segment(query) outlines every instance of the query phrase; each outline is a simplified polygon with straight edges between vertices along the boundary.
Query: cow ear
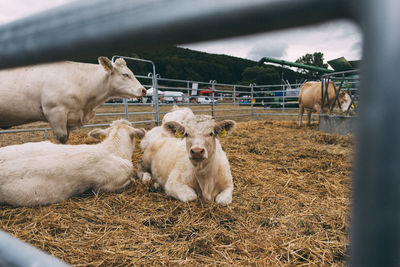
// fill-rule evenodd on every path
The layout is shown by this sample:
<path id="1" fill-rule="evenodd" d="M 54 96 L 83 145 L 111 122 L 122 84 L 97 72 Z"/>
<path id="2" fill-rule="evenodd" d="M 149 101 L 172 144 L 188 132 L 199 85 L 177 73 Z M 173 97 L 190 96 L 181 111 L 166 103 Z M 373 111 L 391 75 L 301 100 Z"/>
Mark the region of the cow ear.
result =
<path id="1" fill-rule="evenodd" d="M 107 137 L 108 133 L 107 131 L 99 128 L 96 128 L 92 130 L 88 133 L 88 137 L 89 136 L 102 141 Z"/>
<path id="2" fill-rule="evenodd" d="M 125 66 L 127 66 L 126 62 L 123 58 L 119 58 L 117 59 L 116 59 L 115 63 L 116 65 L 124 67 L 123 66 L 127 67 Z"/>
<path id="3" fill-rule="evenodd" d="M 234 130 L 236 126 L 236 122 L 232 120 L 226 120 L 219 122 L 215 125 L 214 130 L 216 136 L 220 138 L 221 138 L 225 137 Z"/>
<path id="4" fill-rule="evenodd" d="M 103 67 L 107 72 L 111 73 L 113 70 L 113 65 L 111 61 L 106 57 L 102 56 L 100 56 L 99 58 L 98 56 L 98 61 L 101 66 L 103 66 Z"/>
<path id="5" fill-rule="evenodd" d="M 170 122 L 166 122 L 163 126 L 165 130 L 173 135 L 178 138 L 183 138 L 185 135 L 185 129 L 182 125 L 177 122 L 173 121 L 168 121 Z"/>
<path id="6" fill-rule="evenodd" d="M 135 127 L 134 132 L 134 136 L 139 139 L 141 139 L 145 136 L 146 132 L 144 128 L 142 128 L 136 129 Z"/>

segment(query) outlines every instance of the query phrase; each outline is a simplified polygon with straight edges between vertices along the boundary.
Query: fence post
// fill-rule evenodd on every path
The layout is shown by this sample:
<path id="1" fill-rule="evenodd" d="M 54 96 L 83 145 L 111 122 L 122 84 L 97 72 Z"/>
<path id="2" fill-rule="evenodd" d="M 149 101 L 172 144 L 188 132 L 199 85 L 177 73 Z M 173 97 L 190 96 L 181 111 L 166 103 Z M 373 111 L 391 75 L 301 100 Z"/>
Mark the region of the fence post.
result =
<path id="1" fill-rule="evenodd" d="M 191 98 L 190 95 L 191 95 L 190 92 L 190 83 L 191 82 L 187 81 L 187 93 L 188 105 L 190 109 L 190 101 L 191 103 L 190 98 Z"/>
<path id="2" fill-rule="evenodd" d="M 128 122 L 129 120 L 129 115 L 128 106 L 128 102 L 126 98 L 123 98 L 124 111 L 125 115 L 125 118 Z"/>
<path id="3" fill-rule="evenodd" d="M 255 83 L 251 83 L 250 85 L 251 91 L 251 116 L 252 120 L 254 116 L 254 112 L 253 107 L 254 106 L 253 102 L 255 101 L 254 96 L 254 86 L 256 85 Z"/>
<path id="4" fill-rule="evenodd" d="M 210 81 L 211 85 L 212 93 L 211 98 L 212 104 L 212 108 L 211 115 L 212 113 L 212 118 L 214 118 L 215 104 L 214 100 L 215 88 L 215 83 L 218 81 L 214 80 L 212 80 Z"/>
<path id="5" fill-rule="evenodd" d="M 153 73 L 148 73 L 148 77 L 150 77 L 152 78 L 152 82 L 153 94 L 152 98 L 154 106 L 154 111 L 156 123 L 156 126 L 159 126 L 159 121 L 160 123 L 159 117 L 159 113 L 158 98 L 159 100 L 158 93 L 158 84 L 157 79 L 160 78 L 160 75 L 155 73 L 155 68 L 153 64 Z"/>
<path id="6" fill-rule="evenodd" d="M 48 137 L 48 132 L 46 128 L 44 131 L 44 136 L 45 140 L 46 140 L 50 139 Z"/>
<path id="7" fill-rule="evenodd" d="M 234 85 L 233 88 L 233 102 L 234 110 L 236 110 L 236 85 Z"/>

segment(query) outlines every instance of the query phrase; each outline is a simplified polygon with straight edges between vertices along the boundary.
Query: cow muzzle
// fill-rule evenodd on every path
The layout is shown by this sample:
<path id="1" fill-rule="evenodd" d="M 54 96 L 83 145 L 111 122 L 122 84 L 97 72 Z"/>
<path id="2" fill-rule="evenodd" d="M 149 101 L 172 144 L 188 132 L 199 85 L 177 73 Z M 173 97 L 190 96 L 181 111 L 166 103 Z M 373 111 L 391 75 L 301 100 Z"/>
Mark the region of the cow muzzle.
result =
<path id="1" fill-rule="evenodd" d="M 200 147 L 195 147 L 190 149 L 190 159 L 196 162 L 200 162 L 204 160 L 205 158 L 205 149 Z"/>
<path id="2" fill-rule="evenodd" d="M 142 97 L 146 96 L 147 92 L 145 88 L 142 88 L 141 93 L 141 97 Z"/>

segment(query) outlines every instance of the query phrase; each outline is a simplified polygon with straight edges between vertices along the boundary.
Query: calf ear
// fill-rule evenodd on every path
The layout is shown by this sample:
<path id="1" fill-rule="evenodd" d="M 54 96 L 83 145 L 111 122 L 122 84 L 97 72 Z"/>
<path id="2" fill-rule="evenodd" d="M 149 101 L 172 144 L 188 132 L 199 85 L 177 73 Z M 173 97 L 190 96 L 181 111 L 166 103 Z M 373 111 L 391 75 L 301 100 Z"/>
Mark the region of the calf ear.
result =
<path id="1" fill-rule="evenodd" d="M 232 120 L 225 120 L 220 122 L 219 122 L 215 125 L 214 130 L 216 136 L 220 138 L 225 137 L 234 130 L 236 126 L 236 122 Z"/>
<path id="2" fill-rule="evenodd" d="M 98 56 L 98 61 L 101 66 L 103 66 L 103 67 L 107 72 L 111 73 L 113 70 L 113 65 L 111 61 L 106 57 L 102 56 L 100 56 L 99 58 Z"/>
<path id="3" fill-rule="evenodd" d="M 171 133 L 176 137 L 179 138 L 183 138 L 185 133 L 185 129 L 182 125 L 177 122 L 173 121 L 168 121 L 170 122 L 166 122 L 163 126 L 165 130 Z"/>
<path id="4" fill-rule="evenodd" d="M 145 136 L 146 132 L 144 128 L 142 128 L 136 129 L 135 127 L 134 131 L 135 137 L 139 139 L 141 139 Z"/>
<path id="5" fill-rule="evenodd" d="M 88 133 L 88 137 L 89 136 L 102 141 L 107 137 L 107 131 L 99 128 L 96 128 L 92 130 Z"/>

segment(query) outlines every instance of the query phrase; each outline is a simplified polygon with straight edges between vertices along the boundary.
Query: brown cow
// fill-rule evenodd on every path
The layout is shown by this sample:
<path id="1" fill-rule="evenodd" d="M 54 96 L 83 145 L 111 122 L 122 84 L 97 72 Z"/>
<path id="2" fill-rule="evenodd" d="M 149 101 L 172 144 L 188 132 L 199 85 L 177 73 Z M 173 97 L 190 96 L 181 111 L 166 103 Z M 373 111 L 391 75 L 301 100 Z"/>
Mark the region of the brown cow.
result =
<path id="1" fill-rule="evenodd" d="M 299 126 L 302 126 L 302 117 L 305 109 L 307 110 L 308 120 L 307 126 L 311 124 L 311 116 L 312 112 L 320 113 L 321 109 L 321 82 L 307 82 L 301 87 L 298 100 L 299 104 L 299 113 L 298 117 L 299 121 Z M 340 91 L 338 99 L 340 103 L 341 109 L 344 113 L 348 108 L 351 102 L 350 96 L 344 91 Z M 328 88 L 328 95 L 330 106 L 336 98 L 336 95 L 334 87 L 334 83 L 330 80 Z M 325 99 L 323 110 L 326 112 L 328 111 L 328 106 Z M 335 108 L 338 108 L 338 104 L 335 100 Z"/>

